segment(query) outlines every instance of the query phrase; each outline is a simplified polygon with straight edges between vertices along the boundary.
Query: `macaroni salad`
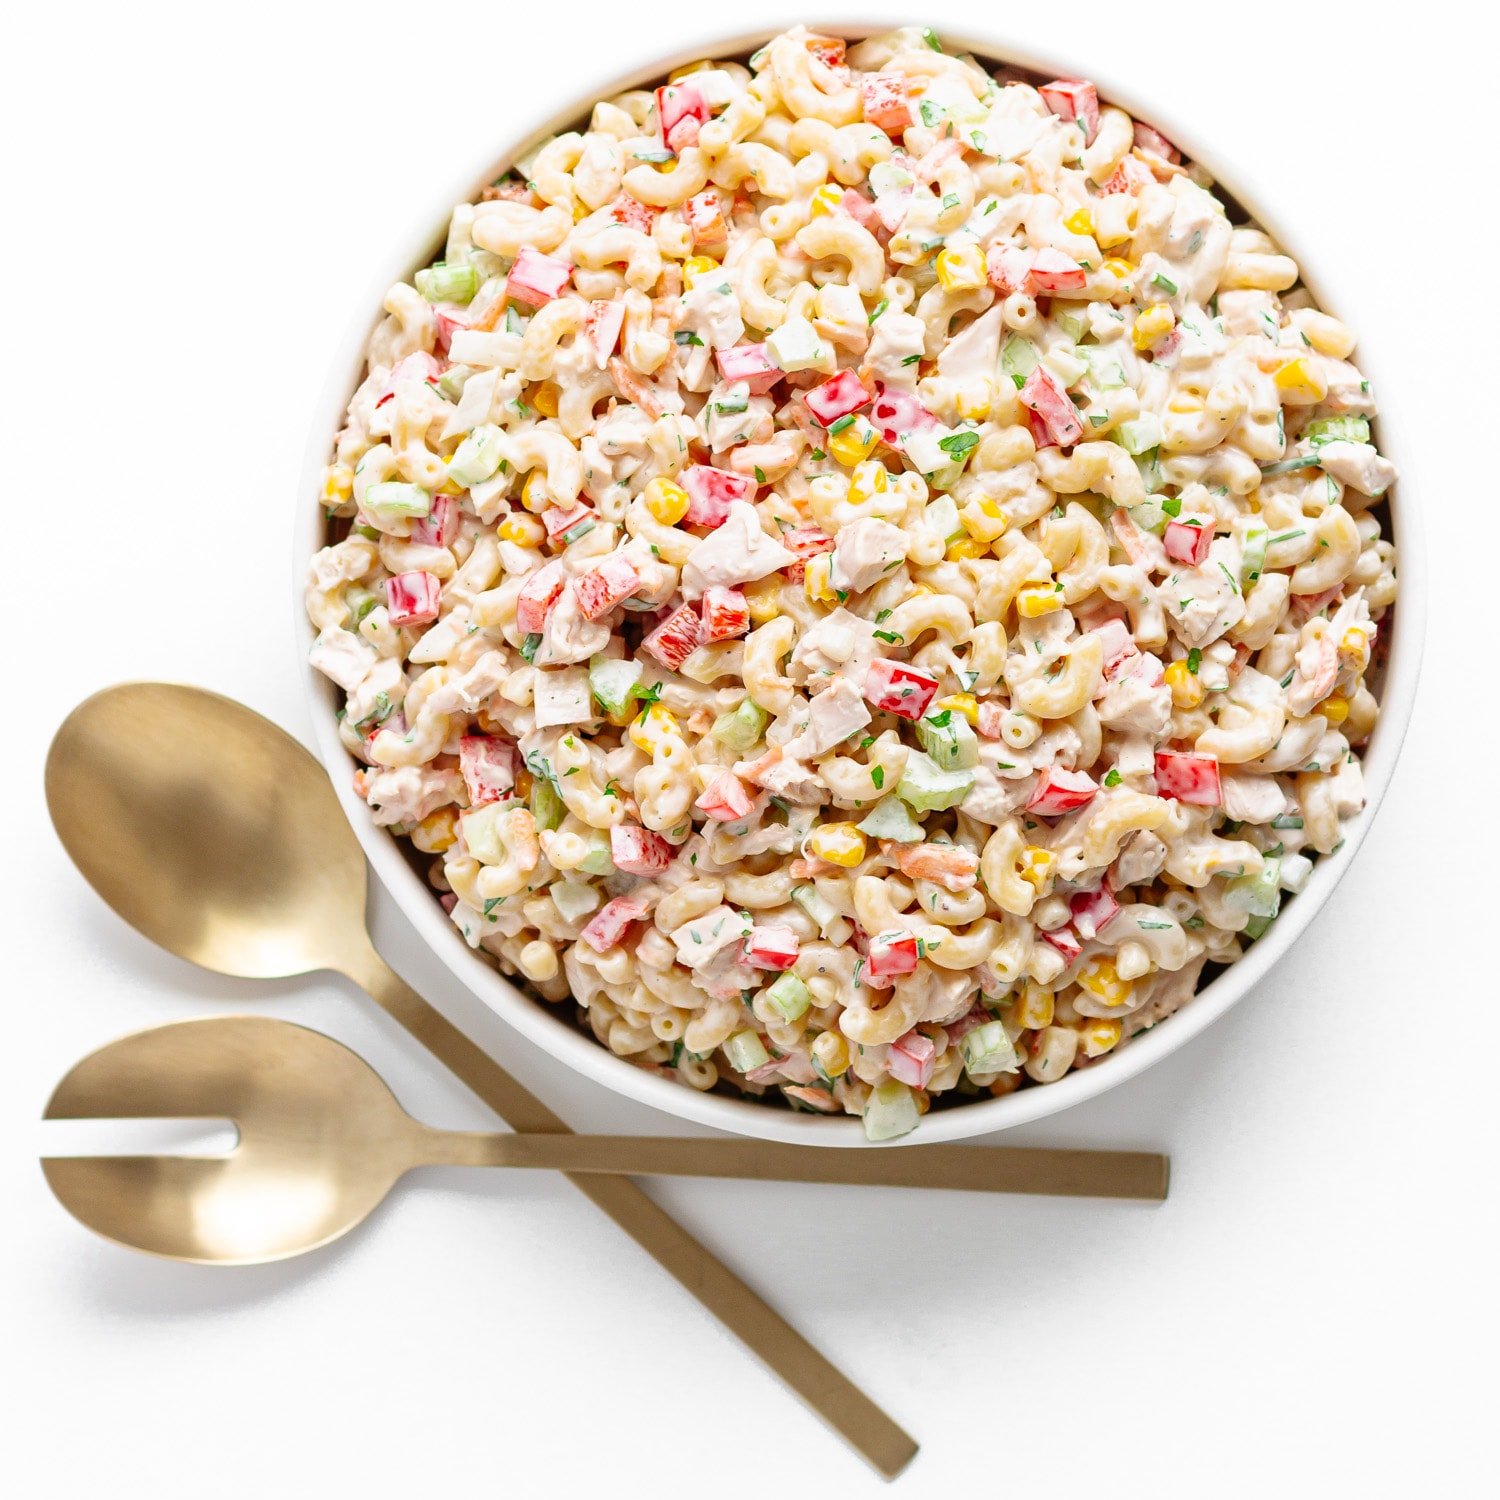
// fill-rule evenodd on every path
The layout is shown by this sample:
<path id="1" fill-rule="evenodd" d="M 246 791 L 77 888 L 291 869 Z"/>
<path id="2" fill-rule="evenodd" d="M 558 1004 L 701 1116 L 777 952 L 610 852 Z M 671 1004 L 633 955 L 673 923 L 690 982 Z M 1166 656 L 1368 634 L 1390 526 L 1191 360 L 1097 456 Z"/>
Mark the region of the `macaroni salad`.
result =
<path id="1" fill-rule="evenodd" d="M 1268 235 L 1231 217 L 1202 171 L 1083 81 L 994 77 L 915 27 L 852 45 L 795 27 L 742 62 L 709 62 L 595 106 L 585 128 L 551 138 L 452 217 L 443 258 L 390 290 L 324 484 L 332 541 L 311 562 L 312 662 L 348 695 L 340 724 L 371 814 L 421 851 L 459 933 L 551 1002 L 575 1001 L 594 1036 L 620 1057 L 691 1087 L 778 1095 L 800 1109 L 861 1115 L 872 1140 L 908 1132 L 934 1099 L 998 1095 L 1090 1066 L 1191 999 L 1206 965 L 1228 964 L 1265 930 L 1363 803 L 1359 754 L 1378 712 L 1366 675 L 1396 589 L 1394 552 L 1372 510 L 1395 476 L 1370 439 L 1375 403 L 1344 324 L 1320 311 Z"/>

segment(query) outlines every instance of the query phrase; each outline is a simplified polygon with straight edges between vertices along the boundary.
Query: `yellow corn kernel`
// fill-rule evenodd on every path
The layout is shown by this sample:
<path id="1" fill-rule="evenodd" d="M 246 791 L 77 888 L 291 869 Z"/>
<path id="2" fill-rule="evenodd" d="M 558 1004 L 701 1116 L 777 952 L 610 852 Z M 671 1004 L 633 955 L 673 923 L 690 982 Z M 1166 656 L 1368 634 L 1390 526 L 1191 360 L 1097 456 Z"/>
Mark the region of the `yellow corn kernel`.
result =
<path id="1" fill-rule="evenodd" d="M 975 243 L 945 248 L 936 256 L 935 269 L 939 283 L 944 289 L 952 291 L 976 290 L 984 288 L 988 282 L 984 254 Z"/>
<path id="2" fill-rule="evenodd" d="M 845 868 L 857 867 L 866 856 L 866 840 L 854 824 L 847 822 L 822 824 L 813 830 L 808 840 L 808 849 L 818 859 Z"/>
<path id="3" fill-rule="evenodd" d="M 339 506 L 352 499 L 353 471 L 348 465 L 336 464 L 328 467 L 325 471 L 323 494 L 324 503 L 329 506 Z"/>
<path id="4" fill-rule="evenodd" d="M 879 435 L 869 423 L 857 417 L 850 425 L 828 439 L 826 449 L 839 464 L 852 469 L 867 459 L 874 450 L 879 440 Z"/>
<path id="5" fill-rule="evenodd" d="M 1110 1051 L 1120 1042 L 1123 1031 L 1122 1023 L 1118 1020 L 1102 1019 L 1090 1019 L 1078 1028 L 1081 1048 L 1087 1057 L 1098 1057 Z"/>
<path id="6" fill-rule="evenodd" d="M 1315 404 L 1323 400 L 1327 393 L 1327 383 L 1320 370 L 1303 357 L 1297 357 L 1282 365 L 1275 373 L 1274 382 L 1284 399 L 1300 404 Z"/>
<path id="7" fill-rule="evenodd" d="M 658 702 L 647 706 L 630 726 L 628 733 L 631 742 L 647 754 L 652 754 L 668 740 L 681 737 L 681 728 L 675 716 Z"/>
<path id="8" fill-rule="evenodd" d="M 843 195 L 843 189 L 834 183 L 825 183 L 812 194 L 810 202 L 810 217 L 814 218 L 833 214 L 839 208 Z"/>
<path id="9" fill-rule="evenodd" d="M 979 422 L 987 420 L 991 414 L 994 397 L 994 383 L 983 377 L 959 389 L 955 397 L 955 407 L 958 415 L 963 419 Z"/>
<path id="10" fill-rule="evenodd" d="M 1053 1023 L 1054 1015 L 1054 993 L 1029 978 L 1013 1001 L 1012 1020 L 1025 1029 L 1038 1030 Z"/>
<path id="11" fill-rule="evenodd" d="M 690 497 L 684 488 L 672 480 L 659 477 L 651 480 L 646 487 L 643 498 L 647 510 L 656 521 L 667 526 L 674 526 L 684 518 L 689 507 Z"/>
<path id="12" fill-rule="evenodd" d="M 1137 350 L 1144 351 L 1150 348 L 1175 327 L 1175 317 L 1171 308 L 1165 304 L 1156 304 L 1141 313 L 1136 320 L 1132 334 L 1132 343 Z"/>
<path id="13" fill-rule="evenodd" d="M 683 66 L 669 74 L 668 82 L 674 84 L 693 74 L 713 69 L 714 64 L 704 58 Z"/>
<path id="14" fill-rule="evenodd" d="M 971 726 L 977 725 L 978 717 L 978 701 L 971 693 L 960 693 L 947 696 L 937 703 L 938 709 L 947 709 L 960 714 L 968 721 Z"/>
<path id="15" fill-rule="evenodd" d="M 851 504 L 864 504 L 876 495 L 886 493 L 889 487 L 889 475 L 884 465 L 873 459 L 857 464 L 851 477 L 848 498 Z"/>
<path id="16" fill-rule="evenodd" d="M 816 555 L 808 559 L 805 564 L 804 585 L 808 598 L 816 602 L 837 603 L 838 597 L 831 583 L 831 556 L 825 553 Z"/>
<path id="17" fill-rule="evenodd" d="M 1189 392 L 1178 392 L 1171 397 L 1168 403 L 1168 410 L 1174 413 L 1183 414 L 1193 414 L 1202 413 L 1205 404 L 1201 398 Z"/>
<path id="18" fill-rule="evenodd" d="M 498 540 L 525 547 L 539 547 L 546 538 L 545 525 L 534 516 L 518 513 L 510 513 L 497 527 Z"/>
<path id="19" fill-rule="evenodd" d="M 780 584 L 774 577 L 743 588 L 751 623 L 759 626 L 781 615 Z"/>
<path id="20" fill-rule="evenodd" d="M 1107 1006 L 1115 1007 L 1125 1004 L 1130 998 L 1133 991 L 1133 983 L 1120 978 L 1113 960 L 1104 956 L 1097 956 L 1086 961 L 1078 977 L 1079 986 Z"/>
<path id="21" fill-rule="evenodd" d="M 814 1059 L 826 1077 L 832 1079 L 841 1076 L 850 1066 L 851 1057 L 848 1042 L 840 1033 L 829 1031 L 818 1034 L 811 1043 L 811 1051 Z"/>
<path id="22" fill-rule="evenodd" d="M 707 256 L 695 255 L 683 262 L 684 281 L 690 289 L 697 277 L 718 272 L 721 269 L 718 262 Z"/>
<path id="23" fill-rule="evenodd" d="M 1173 703 L 1178 709 L 1189 709 L 1197 707 L 1205 698 L 1205 690 L 1197 676 L 1191 672 L 1185 661 L 1178 660 L 1168 664 L 1164 674 L 1165 681 L 1170 690 Z"/>
<path id="24" fill-rule="evenodd" d="M 1119 257 L 1109 257 L 1103 263 L 1102 269 L 1121 281 L 1129 279 L 1136 272 L 1136 267 L 1130 260 Z"/>
<path id="25" fill-rule="evenodd" d="M 996 500 L 988 496 L 978 496 L 964 505 L 959 513 L 961 522 L 971 537 L 988 545 L 998 540 L 1008 530 L 1008 522 Z"/>
<path id="26" fill-rule="evenodd" d="M 431 853 L 443 853 L 454 845 L 457 835 L 457 811 L 452 806 L 441 808 L 425 817 L 413 828 L 410 836 L 413 844 L 420 850 Z"/>
<path id="27" fill-rule="evenodd" d="M 1331 696 L 1323 701 L 1318 707 L 1316 711 L 1322 715 L 1331 727 L 1337 727 L 1347 719 L 1350 708 L 1349 701 L 1341 696 Z"/>
<path id="28" fill-rule="evenodd" d="M 987 544 L 970 536 L 963 536 L 949 543 L 945 555 L 946 560 L 952 561 L 983 558 L 989 555 L 989 548 Z"/>
<path id="29" fill-rule="evenodd" d="M 1020 878 L 1026 881 L 1040 892 L 1049 880 L 1056 857 L 1052 851 L 1036 846 L 1026 846 L 1022 852 L 1019 872 Z"/>
<path id="30" fill-rule="evenodd" d="M 1087 206 L 1081 206 L 1071 214 L 1063 220 L 1064 227 L 1074 234 L 1092 236 L 1094 232 L 1094 224 L 1091 213 Z"/>
<path id="31" fill-rule="evenodd" d="M 1340 643 L 1340 650 L 1352 656 L 1361 656 L 1368 650 L 1368 638 L 1365 632 L 1356 628 L 1350 628 L 1344 633 Z"/>
<path id="32" fill-rule="evenodd" d="M 519 801 L 529 802 L 534 788 L 534 778 L 531 772 L 521 769 L 516 772 L 514 791 Z"/>
<path id="33" fill-rule="evenodd" d="M 553 381 L 545 381 L 536 386 L 532 394 L 532 404 L 539 415 L 543 417 L 552 418 L 557 416 L 560 392 L 558 386 Z"/>
<path id="34" fill-rule="evenodd" d="M 1061 586 L 1053 583 L 1024 586 L 1017 592 L 1015 603 L 1018 614 L 1025 618 L 1038 618 L 1062 608 L 1065 603 Z"/>
<path id="35" fill-rule="evenodd" d="M 522 489 L 521 499 L 524 507 L 534 513 L 539 513 L 550 507 L 551 499 L 545 480 L 545 470 L 533 469 L 528 475 Z"/>
<path id="36" fill-rule="evenodd" d="M 580 222 L 589 215 L 593 211 L 581 199 L 575 202 L 573 209 L 573 216 L 575 224 Z"/>

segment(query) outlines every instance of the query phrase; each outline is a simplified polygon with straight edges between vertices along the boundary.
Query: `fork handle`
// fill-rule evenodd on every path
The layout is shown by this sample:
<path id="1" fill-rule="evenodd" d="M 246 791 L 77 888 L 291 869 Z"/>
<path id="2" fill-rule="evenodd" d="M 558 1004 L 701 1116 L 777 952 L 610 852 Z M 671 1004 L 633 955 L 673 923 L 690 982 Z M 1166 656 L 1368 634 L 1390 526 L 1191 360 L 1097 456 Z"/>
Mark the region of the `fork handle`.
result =
<path id="1" fill-rule="evenodd" d="M 1107 1198 L 1159 1201 L 1166 1197 L 1169 1161 L 1164 1156 L 1138 1152 L 940 1145 L 917 1145 L 878 1150 L 849 1150 L 757 1141 L 694 1138 L 564 1135 L 497 1135 L 442 1133 L 434 1143 L 434 1163 L 555 1169 L 571 1173 L 697 1177 Z"/>

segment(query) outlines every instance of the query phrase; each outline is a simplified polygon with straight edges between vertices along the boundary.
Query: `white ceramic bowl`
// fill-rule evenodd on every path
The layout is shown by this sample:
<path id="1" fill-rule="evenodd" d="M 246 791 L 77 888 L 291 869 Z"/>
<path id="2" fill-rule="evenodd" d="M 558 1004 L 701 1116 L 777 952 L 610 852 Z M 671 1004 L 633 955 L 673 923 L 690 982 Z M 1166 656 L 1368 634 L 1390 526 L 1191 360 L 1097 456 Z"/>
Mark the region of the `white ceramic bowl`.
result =
<path id="1" fill-rule="evenodd" d="M 1041 1118 L 1119 1085 L 1199 1034 L 1251 991 L 1311 923 L 1356 855 L 1389 784 L 1413 706 L 1426 608 L 1422 543 L 1413 508 L 1401 504 L 1399 483 L 1391 519 L 1400 560 L 1400 593 L 1381 699 L 1381 717 L 1363 760 L 1368 801 L 1337 853 L 1320 858 L 1305 890 L 1289 902 L 1265 935 L 1176 1014 L 1101 1063 L 1046 1086 L 1027 1087 L 1008 1095 L 933 1110 L 908 1141 L 919 1144 L 977 1136 Z M 395 837 L 376 825 L 351 786 L 354 763 L 336 735 L 336 689 L 303 661 L 318 746 L 343 805 L 375 873 L 453 975 L 525 1036 L 580 1073 L 628 1097 L 706 1126 L 765 1139 L 847 1147 L 867 1145 L 859 1120 L 798 1113 L 776 1104 L 696 1091 L 624 1062 L 572 1024 L 570 1006 L 551 1007 L 528 997 L 463 942 L 431 890 L 408 861 Z M 301 604 L 306 561 L 324 541 L 322 512 L 316 501 L 327 456 L 362 370 L 365 346 L 387 288 L 429 262 L 441 247 L 453 204 L 472 199 L 532 144 L 584 118 L 595 100 L 663 79 L 670 70 L 704 56 L 744 57 L 782 27 L 747 35 L 698 39 L 695 45 L 589 88 L 555 116 L 459 180 L 415 221 L 411 239 L 386 258 L 340 351 L 314 416 L 297 503 L 294 564 L 297 638 L 306 649 L 313 637 Z M 1222 167 L 1195 131 L 1095 70 L 1100 95 L 1159 127 L 1189 157 L 1204 164 L 1219 184 L 1295 258 L 1321 307 L 1339 313 L 1298 237 L 1280 224 L 1252 181 Z M 1002 44 L 942 31 L 948 51 L 971 51 L 989 66 L 1025 69 L 1044 77 L 1077 76 L 1076 68 Z M 1389 421 L 1379 423 L 1380 449 L 1402 467 L 1402 453 Z M 889 30 L 888 25 L 830 27 L 850 39 Z M 1359 365 L 1378 384 L 1378 366 L 1362 340 Z"/>

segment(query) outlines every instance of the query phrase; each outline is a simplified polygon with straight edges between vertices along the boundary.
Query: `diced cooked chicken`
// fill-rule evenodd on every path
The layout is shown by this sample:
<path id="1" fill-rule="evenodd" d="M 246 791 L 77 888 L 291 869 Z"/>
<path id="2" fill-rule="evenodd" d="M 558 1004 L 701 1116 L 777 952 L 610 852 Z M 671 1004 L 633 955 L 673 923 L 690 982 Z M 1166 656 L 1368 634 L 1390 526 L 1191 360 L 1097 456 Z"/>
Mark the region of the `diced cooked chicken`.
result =
<path id="1" fill-rule="evenodd" d="M 1323 469 L 1341 483 L 1351 487 L 1367 497 L 1380 497 L 1396 478 L 1395 466 L 1380 455 L 1372 444 L 1339 440 L 1324 444 L 1317 450 L 1318 462 Z"/>
<path id="2" fill-rule="evenodd" d="M 699 598 L 707 587 L 736 585 L 761 579 L 795 561 L 796 555 L 764 532 L 754 507 L 744 500 L 730 503 L 727 520 L 693 548 L 682 570 L 681 581 L 684 596 L 690 600 Z"/>
<path id="3" fill-rule="evenodd" d="M 591 621 L 583 615 L 578 598 L 576 582 L 570 582 L 549 612 L 541 633 L 542 637 L 534 659 L 536 666 L 567 665 L 585 661 L 604 650 L 610 638 L 610 627 L 606 617 Z"/>
<path id="4" fill-rule="evenodd" d="M 1204 647 L 1218 639 L 1243 617 L 1245 610 L 1244 600 L 1225 560 L 1232 555 L 1232 543 L 1215 542 L 1209 558 L 1199 566 L 1173 573 L 1157 587 L 1156 594 L 1161 607 L 1172 622 L 1175 634 L 1189 647 Z"/>
<path id="5" fill-rule="evenodd" d="M 747 915 L 726 905 L 721 905 L 675 929 L 670 934 L 677 949 L 678 962 L 691 969 L 696 969 L 712 960 L 718 953 L 738 942 L 750 932 L 752 924 Z"/>
<path id="6" fill-rule="evenodd" d="M 1133 668 L 1122 672 L 1107 683 L 1095 705 L 1101 723 L 1113 728 L 1138 731 L 1158 737 L 1166 728 L 1172 713 L 1171 692 L 1164 682 L 1161 660 L 1149 653 L 1143 653 Z"/>
<path id="7" fill-rule="evenodd" d="M 839 676 L 827 688 L 813 697 L 809 705 L 807 726 L 782 748 L 784 755 L 798 759 L 813 759 L 825 754 L 853 734 L 871 722 L 871 715 L 858 687 L 847 678 Z"/>
<path id="8" fill-rule="evenodd" d="M 595 717 L 592 705 L 587 670 L 581 667 L 571 667 L 558 670 L 538 670 L 533 683 L 536 728 L 585 724 Z"/>
<path id="9" fill-rule="evenodd" d="M 870 588 L 904 561 L 907 553 L 906 535 L 897 527 L 879 519 L 863 517 L 843 527 L 836 535 L 830 574 L 830 584 L 836 590 L 861 593 Z"/>
<path id="10" fill-rule="evenodd" d="M 1221 773 L 1221 789 L 1222 803 L 1226 816 L 1237 821 L 1256 824 L 1267 824 L 1285 812 L 1287 803 L 1279 783 L 1273 777 L 1258 775 L 1244 775 Z"/>
<path id="11" fill-rule="evenodd" d="M 826 681 L 837 674 L 849 678 L 857 685 L 862 684 L 870 664 L 877 652 L 873 623 L 840 607 L 817 621 L 799 637 L 790 660 L 789 671 L 793 681 L 807 686 L 809 692 L 818 693 Z"/>
<path id="12" fill-rule="evenodd" d="M 372 810 L 374 821 L 381 825 L 416 823 L 437 809 L 459 800 L 464 792 L 463 778 L 457 769 L 440 769 L 429 765 L 371 769 L 364 773 L 364 798 Z"/>

